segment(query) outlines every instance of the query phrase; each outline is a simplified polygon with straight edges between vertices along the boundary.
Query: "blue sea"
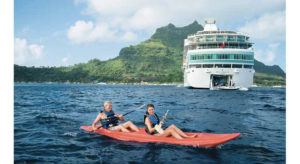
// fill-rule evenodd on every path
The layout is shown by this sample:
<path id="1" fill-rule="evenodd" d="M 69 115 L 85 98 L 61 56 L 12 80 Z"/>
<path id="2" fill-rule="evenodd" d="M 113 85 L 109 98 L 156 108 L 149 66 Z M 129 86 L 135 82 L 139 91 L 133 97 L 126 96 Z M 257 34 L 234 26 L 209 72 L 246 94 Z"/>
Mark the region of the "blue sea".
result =
<path id="1" fill-rule="evenodd" d="M 215 91 L 209 90 L 187 89 L 183 87 L 171 86 L 129 85 L 104 85 L 82 84 L 58 84 L 14 83 L 14 163 L 90 163 L 167 163 L 207 163 L 211 164 L 218 163 L 250 164 L 257 163 L 286 163 L 286 88 L 255 87 L 245 91 L 236 90 L 232 91 L 224 90 Z M 168 109 L 169 111 L 165 124 L 169 125 L 173 124 L 185 131 L 194 132 L 217 133 L 232 133 L 241 132 L 241 136 L 220 146 L 213 148 L 206 148 L 153 143 L 141 143 L 120 141 L 96 134 L 83 131 L 79 127 L 83 125 L 91 125 L 97 115 L 103 108 L 103 103 L 106 99 L 112 101 L 113 110 L 120 114 L 125 113 L 143 104 L 154 103 L 157 114 L 161 117 Z M 141 128 L 143 125 L 144 108 L 126 116 L 124 120 L 130 120 Z"/>

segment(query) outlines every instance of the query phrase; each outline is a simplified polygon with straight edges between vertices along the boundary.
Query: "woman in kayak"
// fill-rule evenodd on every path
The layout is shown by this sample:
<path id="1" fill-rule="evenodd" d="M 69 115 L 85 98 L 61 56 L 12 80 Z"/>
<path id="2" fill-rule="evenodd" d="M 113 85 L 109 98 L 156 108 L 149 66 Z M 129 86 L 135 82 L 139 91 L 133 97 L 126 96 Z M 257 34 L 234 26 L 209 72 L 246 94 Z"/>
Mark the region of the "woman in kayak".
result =
<path id="1" fill-rule="evenodd" d="M 110 101 L 105 101 L 104 104 L 105 109 L 100 112 L 97 117 L 93 123 L 92 127 L 94 131 L 98 129 L 97 128 L 96 126 L 99 121 L 101 122 L 102 127 L 106 129 L 118 131 L 125 132 L 130 132 L 130 130 L 132 130 L 138 132 L 139 130 L 137 126 L 135 125 L 130 121 L 128 121 L 125 123 L 118 125 L 118 120 L 124 121 L 124 119 L 123 115 L 119 115 L 115 112 L 112 109 L 112 102 Z"/>
<path id="2" fill-rule="evenodd" d="M 158 117 L 154 111 L 154 105 L 152 104 L 148 104 L 147 107 L 146 115 L 144 117 L 145 128 L 147 133 L 151 135 L 154 135 L 167 137 L 172 136 L 178 139 L 187 138 L 193 138 L 197 135 L 189 136 L 187 135 L 181 130 L 174 125 L 173 124 L 164 130 L 163 134 L 157 133 L 156 132 L 155 125 L 163 125 L 164 122 L 163 121 L 159 122 L 159 118 Z"/>

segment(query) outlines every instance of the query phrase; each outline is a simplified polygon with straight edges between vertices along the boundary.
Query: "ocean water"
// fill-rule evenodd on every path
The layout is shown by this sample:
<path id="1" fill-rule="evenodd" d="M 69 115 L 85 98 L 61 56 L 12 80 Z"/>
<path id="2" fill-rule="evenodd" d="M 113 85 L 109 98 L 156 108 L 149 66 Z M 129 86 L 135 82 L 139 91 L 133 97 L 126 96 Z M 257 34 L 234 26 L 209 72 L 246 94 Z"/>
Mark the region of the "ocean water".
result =
<path id="1" fill-rule="evenodd" d="M 63 84 L 14 83 L 14 157 L 15 163 L 137 163 L 239 163 L 245 164 L 260 163 L 285 163 L 286 159 L 285 137 L 286 133 L 286 88 L 255 87 L 247 91 L 226 91 L 194 90 L 181 87 L 171 86 L 114 85 Z M 91 125 L 102 107 L 105 100 L 111 100 L 113 104 L 113 109 L 120 114 L 127 112 L 138 107 L 143 104 L 154 103 L 157 114 L 161 117 L 166 111 L 170 109 L 165 125 L 173 124 L 185 131 L 213 133 L 229 133 L 242 132 L 241 136 L 236 139 L 215 148 L 205 148 L 153 143 L 141 143 L 120 141 L 96 134 L 83 131 L 79 127 L 83 125 Z M 139 126 L 143 126 L 143 116 L 146 110 L 142 109 L 124 117 L 126 121 L 130 120 Z"/>

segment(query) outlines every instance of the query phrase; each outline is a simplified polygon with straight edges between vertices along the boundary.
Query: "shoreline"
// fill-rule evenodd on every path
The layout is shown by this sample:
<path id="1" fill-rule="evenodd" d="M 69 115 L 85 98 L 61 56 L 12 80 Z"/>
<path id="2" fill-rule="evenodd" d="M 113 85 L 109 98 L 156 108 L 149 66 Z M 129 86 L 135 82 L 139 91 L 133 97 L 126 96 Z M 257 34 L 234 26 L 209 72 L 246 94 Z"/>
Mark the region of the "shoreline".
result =
<path id="1" fill-rule="evenodd" d="M 148 82 L 134 83 L 128 83 L 114 82 L 110 82 L 104 83 L 106 82 L 95 83 L 91 83 L 73 82 L 13 82 L 16 83 L 31 83 L 48 84 L 81 84 L 98 85 L 139 85 L 156 86 L 183 86 L 183 83 L 152 83 Z M 284 85 L 279 85 L 269 86 L 265 85 L 253 84 L 250 88 L 260 87 L 264 87 L 281 88 L 286 88 L 286 86 Z"/>
<path id="2" fill-rule="evenodd" d="M 13 82 L 16 83 L 24 83 L 29 84 L 29 83 L 46 84 L 81 84 L 98 85 L 147 85 L 151 86 L 149 85 L 167 86 L 175 86 L 180 85 L 184 86 L 183 85 L 182 83 L 147 83 L 149 82 L 145 83 L 146 82 L 142 83 L 123 83 L 113 82 L 103 83 L 105 82 L 101 83 L 90 83 L 74 82 Z"/>

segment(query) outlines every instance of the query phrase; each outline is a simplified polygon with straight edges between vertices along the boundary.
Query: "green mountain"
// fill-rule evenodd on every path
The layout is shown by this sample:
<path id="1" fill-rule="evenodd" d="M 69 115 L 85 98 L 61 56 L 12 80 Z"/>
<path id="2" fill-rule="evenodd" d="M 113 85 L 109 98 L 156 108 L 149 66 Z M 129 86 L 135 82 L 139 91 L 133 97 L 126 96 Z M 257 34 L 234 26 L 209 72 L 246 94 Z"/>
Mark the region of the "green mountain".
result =
<path id="1" fill-rule="evenodd" d="M 284 71 L 277 65 L 269 66 L 267 66 L 261 62 L 255 60 L 254 65 L 255 72 L 254 77 L 254 83 L 258 85 L 269 86 L 279 85 L 284 86 L 286 85 L 286 78 L 285 80 L 286 75 Z"/>
<path id="2" fill-rule="evenodd" d="M 254 64 L 254 68 L 256 72 L 258 72 L 268 74 L 280 76 L 285 77 L 286 75 L 284 71 L 277 65 L 269 66 L 267 66 L 261 62 L 260 62 L 256 60 L 255 60 Z"/>
<path id="3" fill-rule="evenodd" d="M 195 33 L 204 28 L 196 21 L 189 25 L 184 27 L 176 27 L 172 24 L 159 28 L 156 31 L 151 37 L 151 38 L 137 45 L 126 47 L 120 50 L 119 57 L 105 61 L 101 61 L 97 59 L 92 59 L 87 63 L 75 64 L 74 66 L 64 67 L 27 67 L 15 65 L 14 76 L 16 82 L 20 81 L 33 82 L 83 82 L 87 83 L 94 82 L 113 82 L 138 83 L 142 81 L 147 82 L 165 83 L 166 82 L 170 83 L 172 82 L 179 83 L 183 82 L 182 63 L 183 43 L 187 35 Z M 261 79 L 265 77 L 270 80 L 274 80 L 274 76 L 283 77 L 285 85 L 285 73 L 277 66 L 265 66 L 262 62 L 255 61 L 255 68 L 257 73 L 261 72 L 259 81 L 254 81 L 258 84 L 270 85 Z M 275 78 L 275 83 L 279 80 Z"/>

